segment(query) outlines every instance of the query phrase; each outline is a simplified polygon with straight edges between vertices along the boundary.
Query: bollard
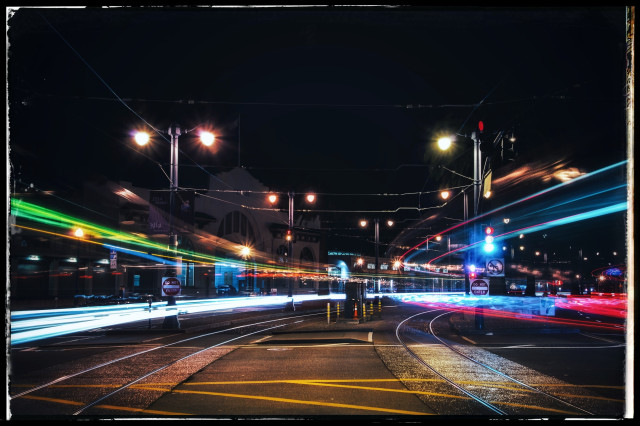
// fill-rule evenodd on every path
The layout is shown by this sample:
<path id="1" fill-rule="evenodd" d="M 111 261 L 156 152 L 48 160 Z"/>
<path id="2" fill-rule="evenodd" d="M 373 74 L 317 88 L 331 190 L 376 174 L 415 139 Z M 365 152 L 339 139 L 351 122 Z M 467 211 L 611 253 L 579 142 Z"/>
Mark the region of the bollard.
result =
<path id="1" fill-rule="evenodd" d="M 357 302 L 354 307 L 354 319 L 357 319 L 358 317 L 358 315 Z"/>
<path id="2" fill-rule="evenodd" d="M 336 321 L 337 323 L 340 313 L 340 302 L 337 303 L 337 308 Z"/>
<path id="3" fill-rule="evenodd" d="M 327 324 L 330 324 L 330 302 L 328 302 L 327 305 Z"/>

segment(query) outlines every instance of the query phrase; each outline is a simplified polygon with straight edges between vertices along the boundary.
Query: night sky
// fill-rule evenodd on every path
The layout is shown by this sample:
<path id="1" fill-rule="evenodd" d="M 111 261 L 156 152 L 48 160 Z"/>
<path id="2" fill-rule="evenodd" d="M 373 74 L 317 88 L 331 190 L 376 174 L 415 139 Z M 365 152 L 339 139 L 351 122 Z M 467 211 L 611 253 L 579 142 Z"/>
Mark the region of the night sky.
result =
<path id="1" fill-rule="evenodd" d="M 445 155 L 434 150 L 434 141 L 440 131 L 470 134 L 482 119 L 487 133 L 511 129 L 518 135 L 517 163 L 494 170 L 494 178 L 521 164 L 563 162 L 587 172 L 625 159 L 625 8 L 391 8 L 385 7 L 317 8 L 154 8 L 19 8 L 8 15 L 9 160 L 13 175 L 46 189 L 71 186 L 95 175 L 154 188 L 165 188 L 169 183 L 156 164 L 169 162 L 168 142 L 142 154 L 131 144 L 130 132 L 147 124 L 165 130 L 174 121 L 189 129 L 204 123 L 220 135 L 215 151 L 205 152 L 186 136 L 180 138 L 180 186 L 203 187 L 209 175 L 241 164 L 268 187 L 282 191 L 311 189 L 325 194 L 426 192 L 465 182 L 439 165 L 470 176 L 472 153 L 470 146 Z M 325 197 L 318 208 L 349 209 L 344 197 Z M 419 200 L 394 200 L 391 205 L 434 205 L 433 197 L 425 195 Z M 370 197 L 358 205 L 374 208 L 389 207 L 380 198 Z M 408 211 L 404 219 L 417 218 L 420 214 Z"/>

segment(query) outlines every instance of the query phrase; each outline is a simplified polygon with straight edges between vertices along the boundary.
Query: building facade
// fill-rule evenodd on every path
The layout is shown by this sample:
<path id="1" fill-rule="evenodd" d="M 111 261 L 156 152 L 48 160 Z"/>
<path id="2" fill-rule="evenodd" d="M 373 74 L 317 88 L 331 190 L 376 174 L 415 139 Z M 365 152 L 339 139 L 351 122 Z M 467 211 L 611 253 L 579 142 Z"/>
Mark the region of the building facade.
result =
<path id="1" fill-rule="evenodd" d="M 268 189 L 243 168 L 236 168 L 211 177 L 207 188 L 178 191 L 171 215 L 162 203 L 169 191 L 156 191 L 134 186 L 128 182 L 87 182 L 83 192 L 75 202 L 84 208 L 73 209 L 66 204 L 49 206 L 52 210 L 93 221 L 108 229 L 116 236 L 107 241 L 89 232 L 80 239 L 69 235 L 73 229 L 41 232 L 21 217 L 10 216 L 11 229 L 9 253 L 10 263 L 10 298 L 18 304 L 30 300 L 47 301 L 47 307 L 68 305 L 71 299 L 76 304 L 107 297 L 125 300 L 130 296 L 162 298 L 162 279 L 176 270 L 181 283 L 181 296 L 199 298 L 257 294 L 314 293 L 321 285 L 318 273 L 326 273 L 327 256 L 324 237 L 318 216 L 294 210 L 294 238 L 291 254 L 286 238 L 289 216 L 286 193 L 282 194 L 278 204 L 272 206 L 267 199 Z M 177 236 L 179 253 L 176 260 L 156 249 L 158 245 L 169 247 L 167 221 Z M 158 244 L 133 250 L 120 248 L 119 243 L 135 237 Z M 41 205 L 47 205 L 48 197 L 19 194 L 20 198 Z M 294 266 L 305 273 L 288 273 Z M 86 211 L 96 212 L 90 219 Z"/>

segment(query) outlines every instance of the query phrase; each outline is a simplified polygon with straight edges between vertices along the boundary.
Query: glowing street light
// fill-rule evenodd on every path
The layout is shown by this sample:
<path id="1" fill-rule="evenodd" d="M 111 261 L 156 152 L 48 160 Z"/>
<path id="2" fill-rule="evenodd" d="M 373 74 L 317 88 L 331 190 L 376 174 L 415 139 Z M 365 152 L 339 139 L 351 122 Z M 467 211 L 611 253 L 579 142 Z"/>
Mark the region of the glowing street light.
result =
<path id="1" fill-rule="evenodd" d="M 437 143 L 439 148 L 444 151 L 450 148 L 452 144 L 452 139 L 449 137 L 442 137 L 438 139 Z"/>
<path id="2" fill-rule="evenodd" d="M 178 154 L 179 150 L 178 145 L 178 139 L 180 135 L 185 134 L 197 129 L 197 127 L 192 129 L 186 130 L 182 129 L 178 124 L 172 124 L 166 133 L 171 137 L 170 160 L 170 207 L 173 207 L 175 192 L 178 187 Z M 151 138 L 147 132 L 139 131 L 134 134 L 134 141 L 140 146 L 144 146 L 148 144 Z M 201 143 L 207 146 L 211 146 L 215 140 L 215 135 L 208 131 L 201 130 L 199 134 Z M 173 215 L 170 208 L 170 244 L 173 248 L 177 248 L 177 234 L 174 233 L 173 226 Z"/>
<path id="3" fill-rule="evenodd" d="M 250 256 L 251 252 L 251 248 L 247 246 L 241 246 L 240 251 L 240 255 L 245 259 Z"/>
<path id="4" fill-rule="evenodd" d="M 200 134 L 200 139 L 202 143 L 206 146 L 212 146 L 215 141 L 215 136 L 213 133 L 206 131 L 201 131 Z"/>
<path id="5" fill-rule="evenodd" d="M 444 190 L 440 192 L 440 194 L 441 198 L 445 200 L 449 198 L 450 196 L 450 192 L 448 190 Z"/>
<path id="6" fill-rule="evenodd" d="M 136 143 L 140 146 L 144 146 L 145 145 L 149 142 L 150 138 L 148 133 L 144 132 L 138 132 L 134 135 L 134 139 Z"/>

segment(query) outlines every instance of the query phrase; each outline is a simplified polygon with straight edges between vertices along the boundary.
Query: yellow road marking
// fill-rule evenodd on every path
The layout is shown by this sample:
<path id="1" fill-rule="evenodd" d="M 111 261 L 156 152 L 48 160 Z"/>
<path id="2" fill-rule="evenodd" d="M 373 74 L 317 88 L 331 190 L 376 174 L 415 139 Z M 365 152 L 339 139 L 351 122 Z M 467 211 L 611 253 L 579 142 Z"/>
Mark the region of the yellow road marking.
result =
<path id="1" fill-rule="evenodd" d="M 27 395 L 23 396 L 22 397 L 22 398 L 38 400 L 42 400 L 45 401 L 71 405 L 85 405 L 81 403 L 73 401 L 65 400 L 54 398 L 42 397 Z"/>
<path id="2" fill-rule="evenodd" d="M 194 391 L 175 389 L 171 393 L 194 394 L 217 396 L 260 400 L 289 403 L 293 404 L 312 405 L 342 408 L 349 408 L 358 410 L 375 411 L 390 413 L 412 415 L 427 415 L 431 413 L 416 412 L 403 410 L 398 410 L 389 408 L 364 406 L 324 402 L 299 400 L 284 398 L 237 394 L 224 393 L 218 392 Z"/>
<path id="3" fill-rule="evenodd" d="M 469 399 L 471 398 L 467 397 L 453 395 L 437 393 L 433 392 L 417 391 L 406 390 L 400 389 L 395 389 L 372 387 L 358 386 L 354 385 L 334 384 L 318 382 L 302 381 L 291 381 L 288 383 L 297 383 L 316 386 L 334 387 L 378 391 L 401 393 L 417 394 L 434 396 L 438 396 L 450 398 Z"/>
<path id="4" fill-rule="evenodd" d="M 303 383 L 307 382 L 314 383 L 321 383 L 362 382 L 393 382 L 410 381 L 439 382 L 444 382 L 440 379 L 401 379 L 403 380 L 395 379 L 326 379 L 311 379 L 291 380 L 284 379 L 280 380 L 267 380 L 245 381 L 226 381 L 204 382 L 194 382 L 184 383 L 184 385 L 212 385 L 243 384 L 269 384 L 292 383 Z"/>

